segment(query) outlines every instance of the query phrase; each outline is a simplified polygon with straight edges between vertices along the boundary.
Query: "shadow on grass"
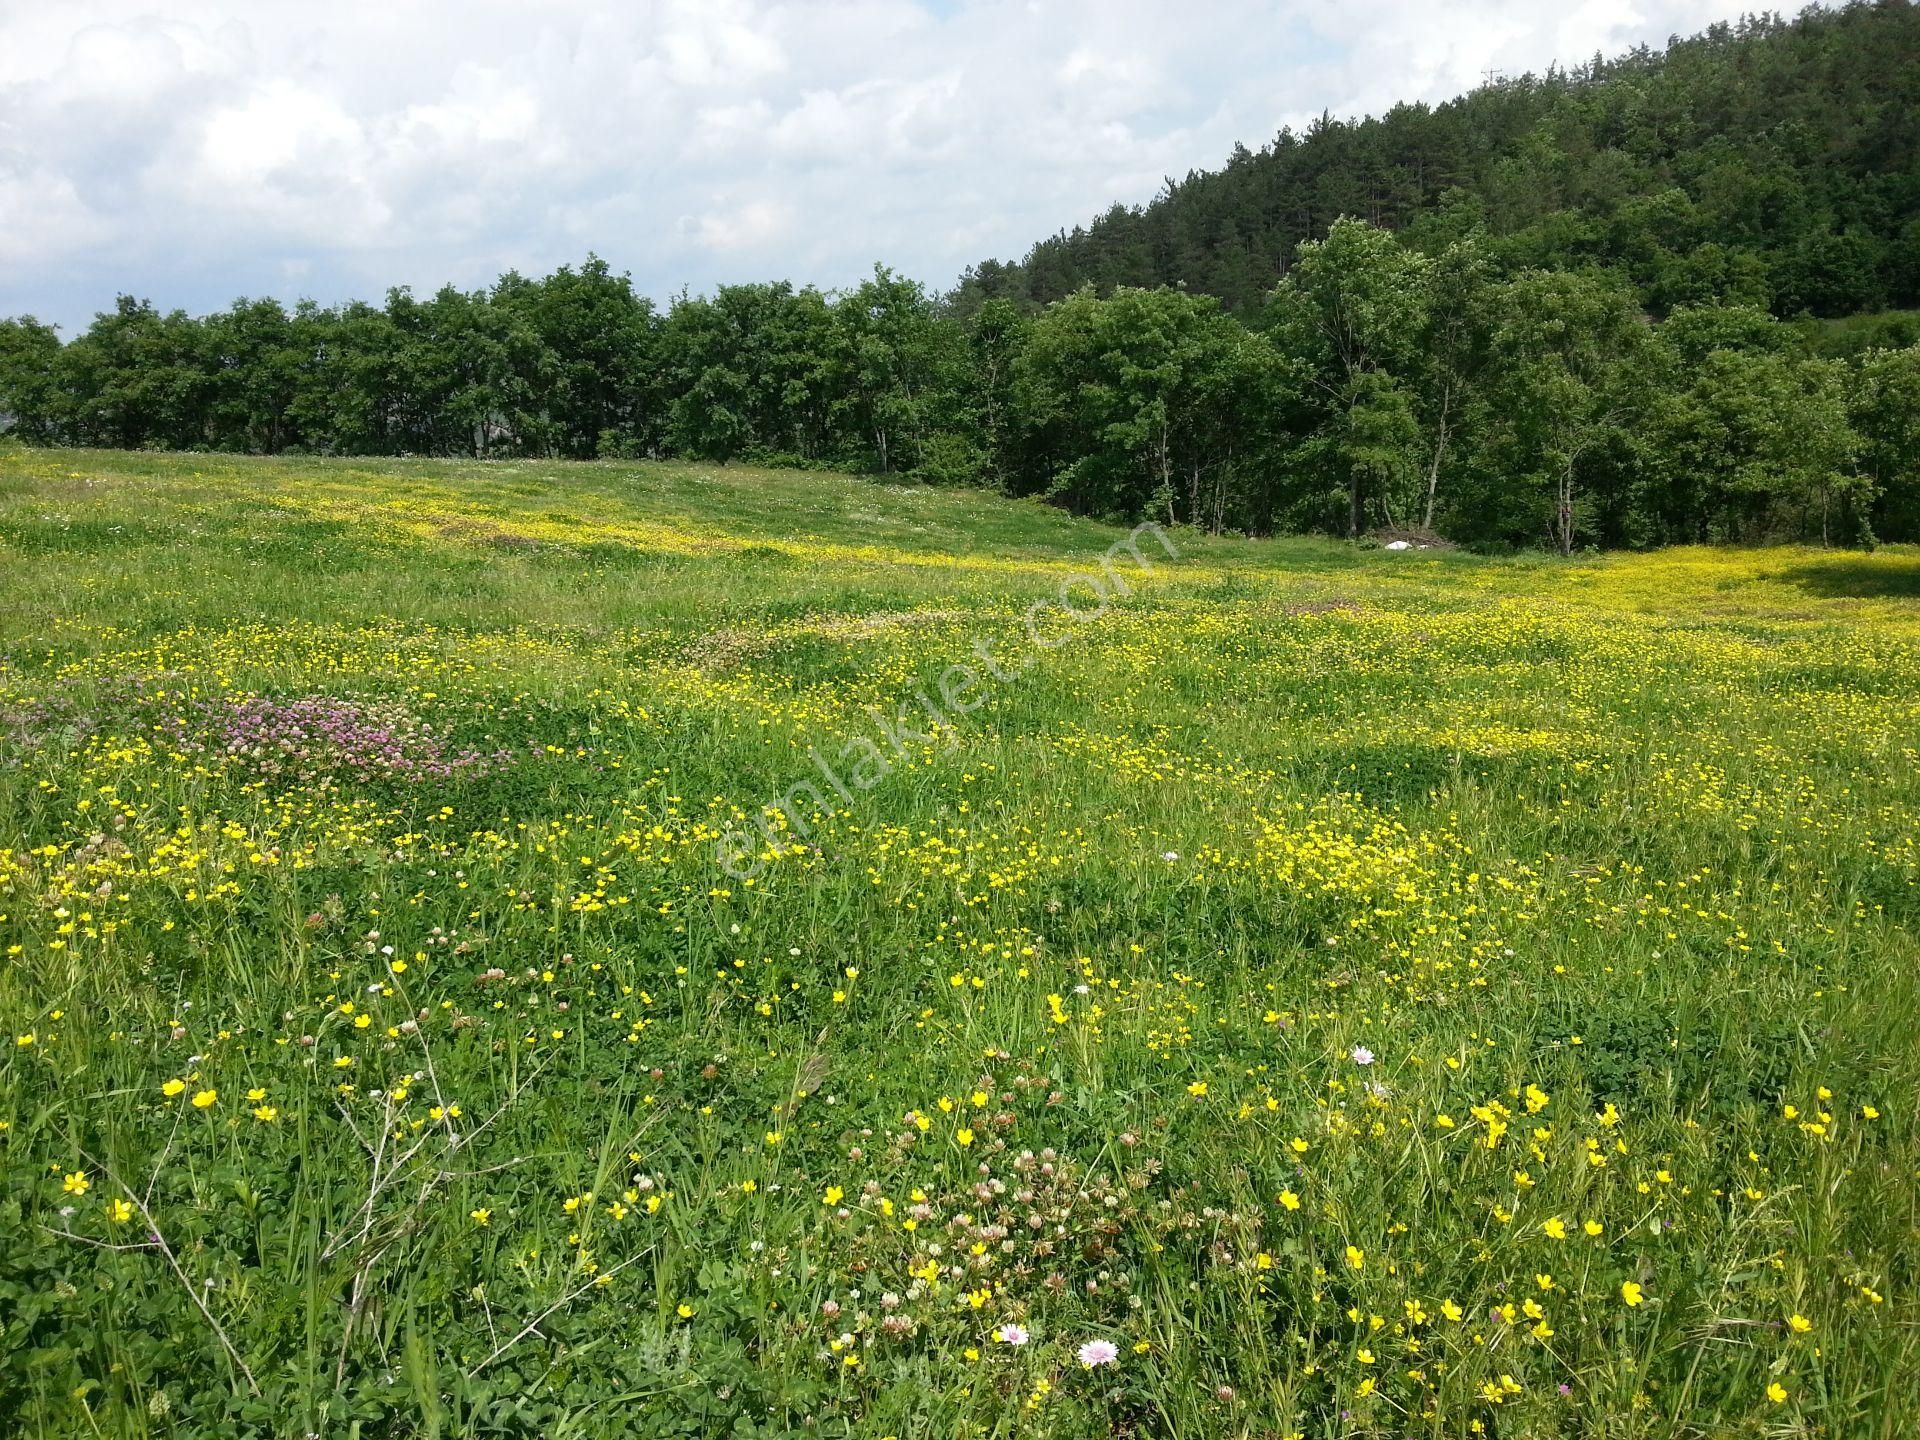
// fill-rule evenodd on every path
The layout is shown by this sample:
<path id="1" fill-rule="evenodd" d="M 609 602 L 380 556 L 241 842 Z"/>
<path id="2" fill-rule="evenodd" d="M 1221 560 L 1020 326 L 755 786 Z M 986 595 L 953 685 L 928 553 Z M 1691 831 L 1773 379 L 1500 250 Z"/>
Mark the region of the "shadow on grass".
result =
<path id="1" fill-rule="evenodd" d="M 1792 565 L 1781 577 L 1822 598 L 1920 598 L 1920 557 L 1854 555 L 1821 559 Z"/>

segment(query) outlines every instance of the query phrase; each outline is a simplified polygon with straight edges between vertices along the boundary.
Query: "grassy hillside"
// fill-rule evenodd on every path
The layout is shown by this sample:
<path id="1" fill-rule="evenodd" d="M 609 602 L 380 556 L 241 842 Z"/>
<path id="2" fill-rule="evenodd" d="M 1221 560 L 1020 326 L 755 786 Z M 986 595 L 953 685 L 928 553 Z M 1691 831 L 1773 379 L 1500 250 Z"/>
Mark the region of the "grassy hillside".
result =
<path id="1" fill-rule="evenodd" d="M 747 467 L 279 461 L 72 451 L 0 451 L 0 1090 L 0 1411 L 28 1435 L 988 1436 L 1900 1435 L 1914 1426 L 1919 917 L 1920 552 L 1680 551 L 1569 563 L 1171 535 L 1172 548 L 1022 502 Z"/>

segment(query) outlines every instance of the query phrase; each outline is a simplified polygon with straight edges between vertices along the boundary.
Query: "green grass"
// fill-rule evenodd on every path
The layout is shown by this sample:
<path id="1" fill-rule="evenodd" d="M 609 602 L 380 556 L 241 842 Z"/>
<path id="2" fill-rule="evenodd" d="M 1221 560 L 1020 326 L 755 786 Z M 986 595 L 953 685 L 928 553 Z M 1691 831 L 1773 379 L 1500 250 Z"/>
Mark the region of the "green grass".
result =
<path id="1" fill-rule="evenodd" d="M 1561 563 L 1184 535 L 1083 624 L 1031 606 L 1066 591 L 1082 607 L 1120 531 L 981 495 L 736 467 L 263 460 L 12 450 L 0 470 L 0 1414 L 20 1436 L 1772 1436 L 1905 1436 L 1915 1428 L 1920 847 L 1920 553 L 1692 550 Z M 966 663 L 980 706 L 938 730 L 915 707 Z M 922 717 L 896 749 L 875 717 Z"/>

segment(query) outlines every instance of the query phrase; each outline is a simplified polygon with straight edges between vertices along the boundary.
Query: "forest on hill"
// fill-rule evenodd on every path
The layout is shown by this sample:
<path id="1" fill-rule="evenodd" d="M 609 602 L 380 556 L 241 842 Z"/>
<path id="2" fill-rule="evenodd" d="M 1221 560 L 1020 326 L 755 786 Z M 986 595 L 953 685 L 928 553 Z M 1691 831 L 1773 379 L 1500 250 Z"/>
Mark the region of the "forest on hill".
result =
<path id="1" fill-rule="evenodd" d="M 730 285 L 659 308 L 601 260 L 422 298 L 402 287 L 377 305 L 245 300 L 201 318 L 124 296 L 71 342 L 29 316 L 0 322 L 0 426 L 28 443 L 285 453 L 697 458 L 833 466 L 1045 497 L 1078 513 L 1254 532 L 1420 530 L 1481 546 L 1621 547 L 1699 541 L 1920 539 L 1920 320 L 1920 197 L 1920 10 L 1892 0 L 1718 27 L 1666 49 L 1483 86 L 1453 103 L 1316 126 L 1170 186 L 1155 203 L 1039 244 L 1019 265 L 977 265 L 947 297 L 883 268 L 845 293 L 777 283 Z"/>
<path id="2" fill-rule="evenodd" d="M 1302 136 L 1286 130 L 1257 154 L 1239 146 L 1221 170 L 1189 172 L 1146 207 L 1115 206 L 1090 225 L 1040 241 L 1019 264 L 982 263 L 966 275 L 961 303 L 998 296 L 1046 304 L 1082 287 L 1177 285 L 1217 297 L 1234 313 L 1258 313 L 1302 241 L 1322 236 L 1335 218 L 1351 215 L 1397 231 L 1428 252 L 1473 231 L 1486 235 L 1490 252 L 1506 269 L 1605 267 L 1622 275 L 1651 314 L 1717 301 L 1758 305 L 1780 315 L 1838 316 L 1920 303 L 1920 17 L 1903 0 L 1718 24 L 1659 53 L 1644 49 L 1543 75 L 1499 78 L 1439 107 L 1408 103 L 1356 122 L 1323 114 Z"/>

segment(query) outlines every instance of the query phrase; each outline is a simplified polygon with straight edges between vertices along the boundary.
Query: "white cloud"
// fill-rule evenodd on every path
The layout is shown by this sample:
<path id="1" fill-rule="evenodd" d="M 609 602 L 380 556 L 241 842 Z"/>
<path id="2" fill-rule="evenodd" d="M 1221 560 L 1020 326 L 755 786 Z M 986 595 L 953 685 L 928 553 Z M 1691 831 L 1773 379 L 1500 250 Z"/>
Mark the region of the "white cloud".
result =
<path id="1" fill-rule="evenodd" d="M 18 274 L 27 273 L 51 256 L 84 252 L 100 245 L 110 237 L 106 222 L 86 205 L 69 177 L 43 170 L 23 170 L 11 173 L 0 163 L 0 217 L 14 217 L 10 222 L 0 219 L 0 265 Z"/>
<path id="2" fill-rule="evenodd" d="M 762 26 L 760 17 L 746 3 L 706 4 L 695 1 L 676 6 L 658 44 L 667 59 L 670 79 L 685 87 L 731 86 L 775 75 L 787 68 L 784 52 Z"/>
<path id="3" fill-rule="evenodd" d="M 765 250 L 771 242 L 782 238 L 789 232 L 794 218 L 791 208 L 781 203 L 767 200 L 750 200 L 735 206 L 688 218 L 682 222 L 683 233 L 690 233 L 703 245 L 720 251 Z"/>
<path id="4" fill-rule="evenodd" d="M 200 310 L 242 293 L 376 298 L 390 283 L 485 285 L 502 269 L 541 270 L 596 250 L 658 297 L 736 277 L 851 284 L 878 258 L 940 287 L 978 258 L 1015 258 L 1034 240 L 1122 201 L 1145 202 L 1166 175 L 1220 163 L 1236 140 L 1257 148 L 1283 125 L 1459 93 L 1490 68 L 1511 73 L 1664 39 L 1740 11 L 1722 0 L 1588 0 L 1547 8 L 1522 0 L 1223 0 L 1177 7 L 1150 0 L 669 0 L 615 8 L 589 0 L 328 0 L 172 0 L 157 17 L 150 0 L 65 0 L 0 7 L 0 314 L 32 311 L 74 327 L 121 288 Z"/>
<path id="5" fill-rule="evenodd" d="M 365 132 L 360 124 L 327 95 L 284 79 L 272 79 L 238 103 L 215 111 L 206 119 L 199 159 L 210 187 L 233 196 L 271 185 L 283 171 L 333 170 L 349 180 L 367 164 Z"/>

